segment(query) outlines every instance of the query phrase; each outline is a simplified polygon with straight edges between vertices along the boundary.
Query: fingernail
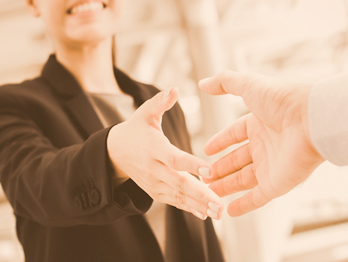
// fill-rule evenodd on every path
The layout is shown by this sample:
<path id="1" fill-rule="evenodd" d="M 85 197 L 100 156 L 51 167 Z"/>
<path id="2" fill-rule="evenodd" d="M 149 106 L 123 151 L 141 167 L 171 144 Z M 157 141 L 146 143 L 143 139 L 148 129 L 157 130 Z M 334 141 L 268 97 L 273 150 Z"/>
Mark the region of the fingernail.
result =
<path id="1" fill-rule="evenodd" d="M 168 97 L 172 89 L 171 87 L 170 89 L 166 90 L 163 95 L 163 99 L 164 98 Z"/>
<path id="2" fill-rule="evenodd" d="M 217 219 L 218 219 L 218 214 L 209 209 L 207 211 L 207 215 L 212 218 Z"/>
<path id="3" fill-rule="evenodd" d="M 198 173 L 202 176 L 208 178 L 210 178 L 210 172 L 209 168 L 205 167 L 201 167 L 198 169 Z"/>
<path id="4" fill-rule="evenodd" d="M 203 220 L 207 219 L 206 218 L 206 216 L 201 213 L 197 211 L 194 210 L 192 211 L 195 216 Z"/>
<path id="5" fill-rule="evenodd" d="M 208 205 L 211 210 L 217 213 L 220 213 L 220 205 L 217 204 L 213 202 L 209 202 Z"/>

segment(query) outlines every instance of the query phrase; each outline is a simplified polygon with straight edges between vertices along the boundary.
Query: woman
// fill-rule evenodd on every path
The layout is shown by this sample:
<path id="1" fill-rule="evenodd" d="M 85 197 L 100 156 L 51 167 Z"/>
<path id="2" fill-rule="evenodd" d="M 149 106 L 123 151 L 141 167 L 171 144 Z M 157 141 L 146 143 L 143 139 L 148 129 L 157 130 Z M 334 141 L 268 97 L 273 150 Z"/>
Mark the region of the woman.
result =
<path id="1" fill-rule="evenodd" d="M 23 247 L 27 262 L 85 261 L 223 261 L 222 256 L 211 221 L 207 216 L 219 219 L 223 208 L 220 198 L 187 172 L 208 177 L 212 172 L 211 166 L 204 161 L 186 153 L 191 151 L 182 111 L 176 103 L 179 89 L 175 88 L 160 93 L 156 88 L 136 82 L 113 66 L 111 49 L 117 8 L 115 0 L 102 1 L 54 0 L 27 0 L 28 8 L 33 15 L 42 17 L 54 44 L 55 54 L 51 55 L 38 78 L 18 84 L 0 86 L 0 167 L 1 183 L 16 215 L 18 237 Z M 159 221 L 149 211 L 152 201 L 166 203 L 164 216 Z"/>

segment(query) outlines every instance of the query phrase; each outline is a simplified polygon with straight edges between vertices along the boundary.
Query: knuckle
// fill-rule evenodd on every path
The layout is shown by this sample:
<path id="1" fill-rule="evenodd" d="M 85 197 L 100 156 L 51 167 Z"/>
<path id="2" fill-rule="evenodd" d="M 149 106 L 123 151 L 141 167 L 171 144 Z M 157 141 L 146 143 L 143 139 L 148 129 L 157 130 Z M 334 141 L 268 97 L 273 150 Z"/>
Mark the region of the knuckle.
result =
<path id="1" fill-rule="evenodd" d="M 244 184 L 242 172 L 238 172 L 237 177 L 236 175 L 238 187 L 242 189 L 245 189 L 245 185 Z"/>
<path id="2" fill-rule="evenodd" d="M 197 196 L 198 200 L 202 200 L 201 201 L 206 199 L 206 195 L 205 192 L 201 191 L 200 190 L 197 194 Z"/>
<path id="3" fill-rule="evenodd" d="M 185 192 L 187 182 L 187 178 L 183 176 L 179 176 L 175 182 L 175 188 L 179 190 L 179 192 Z"/>
<path id="4" fill-rule="evenodd" d="M 169 155 L 167 158 L 167 159 L 169 166 L 170 166 L 175 169 L 177 166 L 177 159 L 175 155 Z"/>
<path id="5" fill-rule="evenodd" d="M 231 194 L 235 192 L 235 188 L 232 183 L 228 183 L 228 179 L 229 178 L 225 177 L 222 182 L 221 186 L 222 194 L 224 195 Z"/>
<path id="6" fill-rule="evenodd" d="M 175 195 L 175 206 L 179 207 L 185 205 L 186 199 L 185 201 L 185 196 L 182 194 L 184 193 L 178 192 Z"/>
<path id="7" fill-rule="evenodd" d="M 154 200 L 158 201 L 159 196 L 160 195 L 156 193 L 151 191 L 152 192 L 147 192 L 148 195 Z"/>
<path id="8" fill-rule="evenodd" d="M 228 129 L 228 134 L 231 140 L 237 140 L 236 128 L 235 130 L 234 126 L 230 126 Z"/>
<path id="9" fill-rule="evenodd" d="M 163 182 L 161 181 L 156 181 L 153 186 L 154 190 L 159 193 L 162 193 L 163 189 L 162 186 L 163 188 Z"/>
<path id="10" fill-rule="evenodd" d="M 254 175 L 252 170 L 249 165 L 249 167 L 243 168 L 241 171 L 243 178 L 244 176 L 243 183 L 246 188 L 252 187 L 254 183 L 253 175 L 254 177 Z M 249 172 L 250 174 L 247 173 Z"/>
<path id="11" fill-rule="evenodd" d="M 213 178 L 219 178 L 223 177 L 223 165 L 222 165 L 218 163 L 214 163 L 213 166 L 214 173 Z"/>
<path id="12" fill-rule="evenodd" d="M 231 154 L 231 163 L 233 167 L 237 170 L 239 170 L 241 167 L 240 159 L 238 155 L 237 151 L 233 151 Z"/>
<path id="13" fill-rule="evenodd" d="M 148 179 L 149 177 L 150 179 L 152 172 L 153 174 L 153 168 L 151 164 L 150 165 L 150 161 L 144 161 L 139 165 L 139 169 L 142 170 L 143 170 L 142 175 L 143 176 Z"/>
<path id="14" fill-rule="evenodd" d="M 157 201 L 160 202 L 164 203 L 165 201 L 165 195 L 162 193 L 158 193 L 157 196 Z"/>

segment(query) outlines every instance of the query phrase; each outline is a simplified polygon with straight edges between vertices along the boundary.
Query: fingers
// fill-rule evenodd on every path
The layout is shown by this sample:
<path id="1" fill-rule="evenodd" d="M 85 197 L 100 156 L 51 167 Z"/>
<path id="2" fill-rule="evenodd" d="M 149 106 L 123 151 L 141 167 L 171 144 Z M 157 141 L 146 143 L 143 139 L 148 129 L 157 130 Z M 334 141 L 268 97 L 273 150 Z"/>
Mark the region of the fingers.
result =
<path id="1" fill-rule="evenodd" d="M 156 201 L 167 204 L 173 206 L 177 208 L 193 214 L 202 220 L 206 220 L 207 216 L 204 212 L 200 212 L 190 207 L 193 206 L 200 206 L 201 204 L 197 201 L 189 197 L 185 196 L 179 192 L 179 193 L 169 186 L 165 184 L 164 188 L 168 188 L 166 190 L 166 194 L 159 194 L 157 199 L 156 200 Z"/>
<path id="2" fill-rule="evenodd" d="M 222 215 L 223 207 L 223 203 L 220 197 L 200 181 L 187 172 L 178 172 L 181 178 L 178 182 L 184 182 L 184 186 L 177 183 L 173 183 L 176 185 L 176 189 L 178 190 L 188 197 L 200 202 L 203 206 L 199 207 L 191 206 L 196 210 L 205 214 L 215 219 L 220 219 Z"/>
<path id="3" fill-rule="evenodd" d="M 193 214 L 200 219 L 205 220 L 209 216 L 215 219 L 220 219 L 222 216 L 222 208 L 221 212 L 217 210 L 213 211 L 209 208 L 209 206 L 204 203 L 181 192 L 175 189 L 163 182 L 162 189 L 162 193 L 158 194 L 156 201 L 168 204 L 174 206 L 179 209 L 189 212 Z"/>
<path id="4" fill-rule="evenodd" d="M 229 215 L 232 217 L 240 216 L 263 206 L 272 200 L 272 198 L 266 196 L 262 191 L 259 186 L 255 186 L 252 190 L 242 197 L 230 203 L 227 210 Z"/>
<path id="5" fill-rule="evenodd" d="M 191 208 L 205 215 L 211 216 L 212 218 L 217 219 L 221 218 L 223 209 L 223 203 L 220 197 L 200 181 L 193 176 L 187 172 L 181 171 L 178 172 L 169 168 L 167 168 L 171 175 L 169 176 L 162 176 L 163 181 L 167 184 L 171 186 L 176 193 L 172 195 L 172 199 L 178 199 L 178 195 L 183 197 L 181 199 L 182 204 L 188 205 Z"/>
<path id="6" fill-rule="evenodd" d="M 212 77 L 203 79 L 198 84 L 201 89 L 205 92 L 212 95 L 220 95 L 229 93 L 225 90 L 225 89 L 223 85 L 228 85 L 228 81 L 233 77 L 233 72 L 231 71 L 227 71 L 227 70 L 222 73 L 220 73 Z"/>
<path id="7" fill-rule="evenodd" d="M 242 197 L 230 203 L 227 210 L 230 216 L 234 217 L 242 215 L 259 208 L 271 201 L 275 197 L 270 197 L 265 194 L 261 189 L 259 185 L 254 171 L 253 164 L 249 164 L 240 170 L 232 174 L 214 182 L 209 186 L 216 194 L 222 197 L 235 193 L 251 189 L 251 191 L 246 194 Z"/>
<path id="8" fill-rule="evenodd" d="M 206 183 L 210 183 L 216 180 L 220 179 L 237 171 L 252 163 L 252 157 L 249 150 L 249 143 L 240 147 L 226 155 L 213 164 L 214 175 L 210 178 L 204 178 L 204 182 Z"/>
<path id="9" fill-rule="evenodd" d="M 136 111 L 134 115 L 139 116 L 147 121 L 151 125 L 159 129 L 161 125 L 161 118 L 164 113 L 168 110 L 173 107 L 177 100 L 179 94 L 179 90 L 176 86 L 165 91 L 161 92 L 157 94 L 152 98 L 148 100 L 140 107 Z"/>
<path id="10" fill-rule="evenodd" d="M 161 177 L 156 178 L 160 182 L 151 183 L 155 185 L 148 184 L 148 191 L 151 191 L 150 194 L 154 199 L 160 202 L 169 204 L 178 208 L 192 213 L 202 219 L 204 219 L 209 216 L 215 219 L 219 219 L 222 217 L 223 203 L 221 199 L 210 189 L 197 179 L 187 172 L 178 172 L 169 168 L 162 164 L 157 168 L 156 172 L 162 174 Z"/>
<path id="11" fill-rule="evenodd" d="M 192 174 L 198 175 L 204 177 L 209 178 L 213 175 L 213 171 L 212 166 L 202 159 L 199 158 L 183 151 L 170 144 L 169 141 L 166 143 L 162 143 L 161 150 L 154 150 L 151 152 L 151 156 L 159 161 L 163 163 L 167 166 L 177 171 L 186 171 Z"/>
<path id="12" fill-rule="evenodd" d="M 212 137 L 207 143 L 205 147 L 205 152 L 208 156 L 211 155 L 215 154 L 222 151 L 223 150 L 234 144 L 242 142 L 248 139 L 247 130 L 247 119 L 249 116 L 249 114 L 240 118 L 230 126 L 221 131 Z"/>
<path id="13" fill-rule="evenodd" d="M 242 191 L 248 190 L 254 188 L 258 183 L 258 182 L 254 173 L 252 164 L 250 164 L 245 167 L 237 172 L 225 177 L 210 184 L 209 186 L 218 196 L 222 197 Z"/>

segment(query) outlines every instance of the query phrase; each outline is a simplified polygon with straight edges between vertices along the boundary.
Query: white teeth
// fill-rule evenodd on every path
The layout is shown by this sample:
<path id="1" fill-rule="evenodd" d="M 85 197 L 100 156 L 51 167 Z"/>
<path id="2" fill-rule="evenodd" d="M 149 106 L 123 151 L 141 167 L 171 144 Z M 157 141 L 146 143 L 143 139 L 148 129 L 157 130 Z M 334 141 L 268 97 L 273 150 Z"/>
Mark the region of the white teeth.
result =
<path id="1" fill-rule="evenodd" d="M 78 5 L 73 7 L 71 11 L 71 14 L 75 14 L 85 12 L 96 11 L 101 10 L 105 7 L 103 7 L 103 3 L 98 1 L 99 2 L 89 2 L 81 4 Z"/>

